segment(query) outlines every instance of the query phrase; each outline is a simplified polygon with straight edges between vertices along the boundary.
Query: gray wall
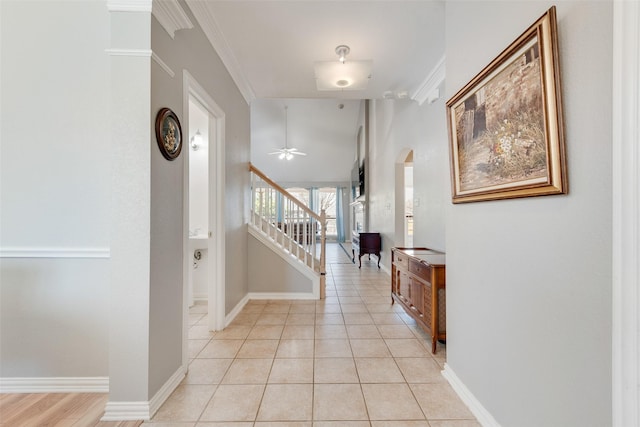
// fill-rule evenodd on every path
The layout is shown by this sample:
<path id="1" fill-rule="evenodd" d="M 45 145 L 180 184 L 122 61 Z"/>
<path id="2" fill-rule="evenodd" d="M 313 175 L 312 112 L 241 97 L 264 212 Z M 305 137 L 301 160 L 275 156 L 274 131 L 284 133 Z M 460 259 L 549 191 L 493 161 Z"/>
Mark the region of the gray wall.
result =
<path id="1" fill-rule="evenodd" d="M 306 276 L 290 265 L 277 254 L 264 244 L 249 233 L 247 233 L 248 245 L 248 259 L 252 261 L 248 264 L 249 292 L 262 293 L 311 293 L 313 290 L 312 281 Z"/>
<path id="2" fill-rule="evenodd" d="M 226 248 L 225 282 L 226 312 L 230 311 L 248 292 L 246 257 L 236 254 L 247 254 L 246 223 L 249 195 L 248 168 L 250 145 L 249 107 L 186 5 L 182 4 L 194 25 L 194 29 L 177 31 L 173 40 L 153 17 L 151 49 L 177 74 L 172 78 L 154 62 L 151 69 L 152 83 L 151 108 L 153 118 L 160 108 L 169 107 L 180 117 L 184 135 L 188 135 L 187 122 L 182 118 L 183 104 L 183 68 L 191 74 L 225 113 L 225 128 L 226 186 L 225 190 Z M 182 243 L 184 155 L 169 163 L 163 158 L 152 138 L 151 145 L 152 159 L 151 262 L 150 349 L 150 376 L 149 389 L 152 397 L 181 364 L 182 313 Z"/>
<path id="3" fill-rule="evenodd" d="M 40 2 L 0 1 L 2 41 L 1 199 L 2 219 L 0 285 L 1 308 L 0 377 L 105 377 L 115 374 L 112 401 L 141 400 L 154 395 L 181 363 L 182 311 L 182 239 L 183 157 L 171 163 L 160 156 L 153 133 L 153 120 L 159 107 L 168 106 L 182 117 L 182 68 L 188 69 L 226 113 L 226 230 L 227 253 L 247 253 L 245 220 L 248 215 L 249 108 L 200 29 L 178 32 L 172 41 L 153 18 L 152 47 L 177 73 L 172 79 L 149 59 L 112 59 L 104 50 L 110 47 L 127 47 L 130 25 L 138 16 L 123 14 L 110 15 L 104 2 Z M 113 98 L 111 77 L 134 67 L 138 76 L 151 73 L 151 83 L 135 93 L 146 93 L 146 99 L 136 98 L 136 107 L 151 103 L 150 111 L 130 116 L 132 129 L 143 119 L 145 132 L 136 135 L 134 145 L 118 144 L 118 155 L 112 158 L 109 103 L 124 101 L 123 92 Z M 226 305 L 230 311 L 248 292 L 245 257 L 226 257 Z M 109 331 L 119 337 L 125 326 L 136 326 L 135 343 L 143 342 L 133 356 L 126 348 L 128 337 L 109 345 Z M 115 180 L 117 188 L 111 186 L 112 167 L 115 174 L 124 167 L 126 173 L 136 173 L 136 195 L 131 197 L 132 185 Z M 133 280 L 136 288 L 110 287 L 110 275 L 117 285 L 119 274 L 129 275 L 132 263 L 136 272 L 146 271 L 150 276 L 123 277 L 125 284 Z M 147 226 L 135 231 L 136 236 L 123 234 L 133 215 L 146 219 Z M 126 149 L 138 161 L 151 161 L 141 167 L 111 163 L 111 158 L 128 159 Z M 120 249 L 145 241 L 146 253 L 136 252 L 132 258 Z M 149 369 L 130 381 L 128 371 L 148 364 Z M 148 23 L 134 28 L 147 33 L 130 37 L 139 40 L 148 39 Z M 121 314 L 117 308 L 133 305 L 138 309 Z M 117 210 L 110 207 L 114 191 L 119 201 Z M 116 222 L 119 231 L 110 237 L 110 225 Z M 122 209 L 128 202 L 135 203 L 136 211 Z M 138 199 L 139 184 L 147 189 Z M 98 249 L 99 258 L 87 258 Z M 114 211 L 125 216 L 113 218 Z"/>
<path id="4" fill-rule="evenodd" d="M 1 1 L 0 6 L 1 56 L 1 128 L 0 203 L 1 207 L 0 264 L 0 377 L 107 377 L 108 371 L 109 201 L 108 197 L 110 168 L 108 107 L 109 61 L 104 51 L 109 42 L 109 24 L 105 3 L 99 2 Z M 95 248 L 100 252 L 99 258 L 86 258 Z M 15 258 L 5 257 L 13 250 Z"/>
<path id="5" fill-rule="evenodd" d="M 612 6 L 610 2 L 582 2 L 562 1 L 557 3 L 570 193 L 566 196 L 552 196 L 455 205 L 448 204 L 446 212 L 447 286 L 447 357 L 449 366 L 473 394 L 502 426 L 605 426 L 611 423 L 611 164 Z M 551 6 L 551 2 L 470 2 L 447 2 L 446 22 L 447 98 L 455 93 Z"/>

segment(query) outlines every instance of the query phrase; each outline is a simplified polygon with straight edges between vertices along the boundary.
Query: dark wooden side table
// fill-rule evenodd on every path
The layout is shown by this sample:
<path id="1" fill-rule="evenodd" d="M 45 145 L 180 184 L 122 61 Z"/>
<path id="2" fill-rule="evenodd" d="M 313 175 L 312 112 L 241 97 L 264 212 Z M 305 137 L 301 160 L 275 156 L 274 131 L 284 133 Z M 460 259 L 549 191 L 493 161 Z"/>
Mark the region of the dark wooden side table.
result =
<path id="1" fill-rule="evenodd" d="M 356 252 L 359 260 L 359 268 L 361 268 L 361 257 L 366 254 L 375 254 L 378 258 L 378 268 L 380 268 L 381 238 L 380 233 L 366 232 L 358 232 L 352 231 L 352 262 L 355 263 Z"/>

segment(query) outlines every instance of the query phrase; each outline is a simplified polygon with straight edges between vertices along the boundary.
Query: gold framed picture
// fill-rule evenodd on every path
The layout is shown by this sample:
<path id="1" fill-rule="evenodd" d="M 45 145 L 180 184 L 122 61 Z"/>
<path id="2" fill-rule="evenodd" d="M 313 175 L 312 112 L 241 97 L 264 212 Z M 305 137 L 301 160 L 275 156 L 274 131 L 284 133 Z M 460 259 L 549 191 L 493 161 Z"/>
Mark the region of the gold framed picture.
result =
<path id="1" fill-rule="evenodd" d="M 475 77 L 446 103 L 451 156 L 452 202 L 456 203 L 557 194 L 566 194 L 568 190 L 566 167 L 563 119 L 555 7 L 552 7 Z"/>

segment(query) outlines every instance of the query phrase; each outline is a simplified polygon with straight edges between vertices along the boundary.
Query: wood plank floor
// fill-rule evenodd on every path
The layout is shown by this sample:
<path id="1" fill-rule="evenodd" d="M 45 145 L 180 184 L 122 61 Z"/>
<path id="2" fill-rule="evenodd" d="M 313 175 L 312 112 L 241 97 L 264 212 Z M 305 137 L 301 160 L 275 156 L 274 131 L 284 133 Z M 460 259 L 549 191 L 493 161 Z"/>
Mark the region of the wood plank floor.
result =
<path id="1" fill-rule="evenodd" d="M 37 393 L 31 394 L 26 393 L 22 394 L 0 394 L 0 426 L 5 427 L 138 427 L 143 421 L 100 422 L 108 398 L 108 394 L 94 393 Z"/>

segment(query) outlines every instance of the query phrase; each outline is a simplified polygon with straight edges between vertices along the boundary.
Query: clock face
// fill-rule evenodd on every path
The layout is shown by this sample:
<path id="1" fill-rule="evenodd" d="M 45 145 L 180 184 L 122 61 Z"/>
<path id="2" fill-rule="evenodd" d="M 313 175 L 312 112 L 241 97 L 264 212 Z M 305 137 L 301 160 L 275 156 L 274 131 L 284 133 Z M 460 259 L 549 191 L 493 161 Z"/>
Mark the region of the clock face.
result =
<path id="1" fill-rule="evenodd" d="M 182 135 L 180 123 L 176 115 L 169 108 L 163 108 L 158 113 L 156 120 L 156 138 L 161 152 L 167 160 L 173 160 L 179 156 L 182 146 Z"/>

